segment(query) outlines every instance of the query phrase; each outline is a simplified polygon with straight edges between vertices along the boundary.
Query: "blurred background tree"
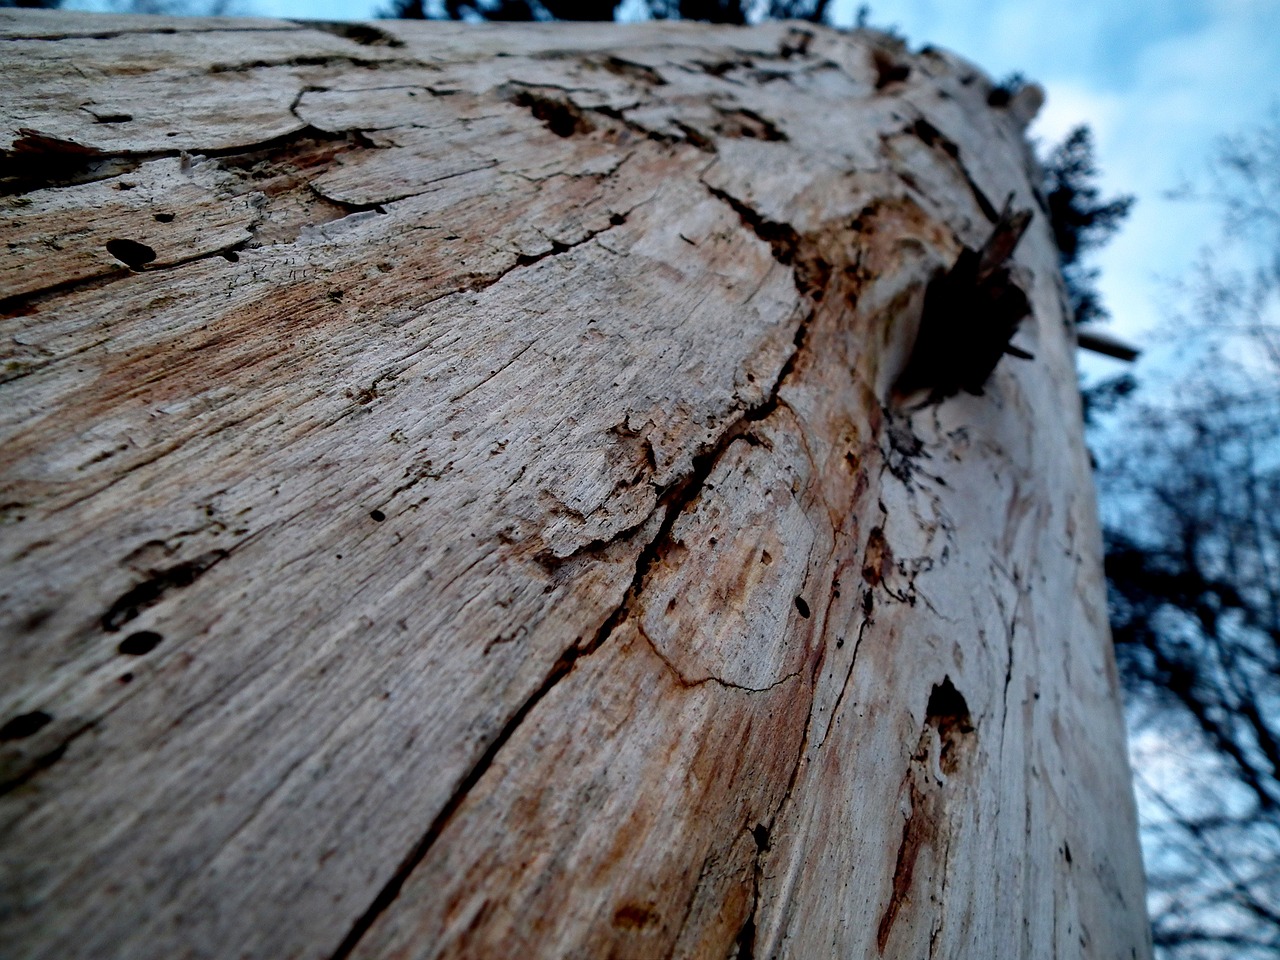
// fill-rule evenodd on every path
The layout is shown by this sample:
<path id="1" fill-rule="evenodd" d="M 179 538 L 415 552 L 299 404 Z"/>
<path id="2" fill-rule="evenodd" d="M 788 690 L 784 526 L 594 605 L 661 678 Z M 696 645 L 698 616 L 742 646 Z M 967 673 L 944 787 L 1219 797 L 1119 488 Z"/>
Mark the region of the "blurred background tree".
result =
<path id="1" fill-rule="evenodd" d="M 108 0 L 107 12 L 136 14 L 202 16 L 218 16 L 244 14 L 245 10 L 241 8 L 237 0 Z M 0 8 L 56 9 L 64 6 L 64 0 L 0 0 Z M 84 9 L 77 5 L 74 9 Z"/>
<path id="2" fill-rule="evenodd" d="M 1088 126 L 1077 126 L 1060 145 L 1052 149 L 1044 162 L 1044 192 L 1050 220 L 1059 252 L 1073 316 L 1077 324 L 1109 319 L 1096 288 L 1097 270 L 1086 266 L 1082 258 L 1088 251 L 1102 246 L 1113 236 L 1131 210 L 1134 199 L 1131 195 L 1102 201 L 1097 183 L 1099 173 L 1094 159 L 1092 135 Z"/>
<path id="3" fill-rule="evenodd" d="M 569 21 L 611 21 L 617 19 L 623 0 L 393 0 L 383 15 L 394 18 L 513 21 L 555 20 Z M 794 19 L 820 23 L 826 20 L 829 0 L 638 0 L 638 9 L 653 19 L 679 19 L 741 25 L 766 19 Z"/>
<path id="4" fill-rule="evenodd" d="M 1180 308 L 1162 333 L 1172 348 L 1165 360 L 1140 377 L 1108 380 L 1087 393 L 1091 405 L 1114 635 L 1120 671 L 1127 689 L 1137 785 L 1144 816 L 1144 834 L 1154 938 L 1159 956 L 1178 960 L 1280 956 L 1280 116 L 1277 111 L 1261 129 L 1223 143 L 1200 197 L 1222 207 L 1223 233 L 1177 290 Z"/>

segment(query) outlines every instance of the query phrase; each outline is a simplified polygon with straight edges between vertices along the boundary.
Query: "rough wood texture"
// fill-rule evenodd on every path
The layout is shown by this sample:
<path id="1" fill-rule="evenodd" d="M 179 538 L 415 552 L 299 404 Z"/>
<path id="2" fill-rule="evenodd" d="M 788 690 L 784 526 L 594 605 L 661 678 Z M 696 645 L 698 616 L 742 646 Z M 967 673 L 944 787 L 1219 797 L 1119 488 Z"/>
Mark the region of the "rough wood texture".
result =
<path id="1" fill-rule="evenodd" d="M 990 82 L 950 54 L 906 51 L 888 36 L 793 27 L 325 25 L 0 13 L 3 214 L 0 529 L 4 557 L 0 941 L 7 957 L 386 957 L 1146 957 L 1143 886 L 1063 293 L 1017 111 L 987 106 Z M 1016 254 L 1035 311 L 1015 340 L 1037 359 L 1001 362 L 984 395 L 908 404 L 890 391 L 913 343 L 927 279 L 985 238 L 1006 195 L 1036 215 Z"/>

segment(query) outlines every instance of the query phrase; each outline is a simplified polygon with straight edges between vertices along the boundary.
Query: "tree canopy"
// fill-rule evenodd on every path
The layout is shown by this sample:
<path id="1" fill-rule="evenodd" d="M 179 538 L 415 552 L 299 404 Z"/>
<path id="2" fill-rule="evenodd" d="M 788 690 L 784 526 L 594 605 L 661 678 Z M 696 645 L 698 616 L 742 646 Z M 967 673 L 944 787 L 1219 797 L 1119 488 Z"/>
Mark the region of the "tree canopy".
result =
<path id="1" fill-rule="evenodd" d="M 1144 829 L 1155 944 L 1163 957 L 1182 959 L 1273 956 L 1280 947 L 1280 254 L 1280 114 L 1258 130 L 1224 142 L 1210 175 L 1207 195 L 1222 207 L 1224 234 L 1177 291 L 1180 308 L 1163 333 L 1173 348 L 1164 362 L 1136 378 L 1116 378 L 1092 391 L 1112 623 L 1120 670 L 1129 690 L 1139 792 L 1148 819 Z"/>
<path id="2" fill-rule="evenodd" d="M 567 21 L 611 21 L 616 19 L 622 5 L 621 0 L 393 0 L 385 15 L 395 18 L 512 21 L 556 20 Z M 641 0 L 641 6 L 653 19 L 680 19 L 740 25 L 765 19 L 795 19 L 824 22 L 830 0 L 766 0 L 762 4 L 739 0 Z"/>

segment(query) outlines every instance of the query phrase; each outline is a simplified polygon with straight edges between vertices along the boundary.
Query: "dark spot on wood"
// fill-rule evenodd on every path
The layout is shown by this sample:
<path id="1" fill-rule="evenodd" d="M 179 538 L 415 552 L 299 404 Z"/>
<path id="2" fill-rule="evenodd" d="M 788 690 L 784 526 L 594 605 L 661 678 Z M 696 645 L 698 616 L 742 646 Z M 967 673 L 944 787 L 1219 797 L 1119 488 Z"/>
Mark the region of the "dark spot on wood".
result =
<path id="1" fill-rule="evenodd" d="M 32 736 L 54 719 L 46 712 L 38 710 L 16 716 L 12 718 L 0 727 L 0 741 L 9 741 L 21 739 Z"/>
<path id="2" fill-rule="evenodd" d="M 673 125 L 680 130 L 686 142 L 700 150 L 710 153 L 717 153 L 714 140 L 704 134 L 694 126 L 673 119 Z"/>
<path id="3" fill-rule="evenodd" d="M 769 220 L 735 197 L 719 189 L 708 187 L 710 193 L 730 206 L 739 216 L 744 225 L 750 228 L 758 238 L 769 244 L 774 258 L 782 266 L 795 266 L 795 281 L 798 289 L 811 296 L 820 292 L 815 272 L 807 260 L 797 263 L 797 255 L 801 248 L 801 237 L 791 225 Z"/>
<path id="4" fill-rule="evenodd" d="M 560 100 L 545 94 L 527 90 L 523 90 L 512 99 L 515 104 L 526 108 L 553 133 L 563 138 L 590 133 L 596 128 L 587 120 L 580 108 L 568 100 Z"/>
<path id="5" fill-rule="evenodd" d="M 947 675 L 942 682 L 933 687 L 926 709 L 926 723 L 937 730 L 941 744 L 940 766 L 944 775 L 952 776 L 960 765 L 962 745 L 974 729 L 966 700 Z"/>
<path id="6" fill-rule="evenodd" d="M 844 638 L 838 636 L 836 644 L 837 649 L 841 649 L 844 644 Z"/>
<path id="7" fill-rule="evenodd" d="M 862 572 L 864 581 L 873 587 L 879 586 L 884 580 L 887 572 L 892 569 L 893 561 L 892 551 L 884 536 L 883 528 L 875 527 L 869 534 Z"/>
<path id="8" fill-rule="evenodd" d="M 959 159 L 959 146 L 941 133 L 934 125 L 923 119 L 917 119 L 910 130 L 928 146 L 937 147 L 954 159 Z"/>
<path id="9" fill-rule="evenodd" d="M 618 226 L 623 224 L 626 222 L 626 218 L 623 214 L 617 213 L 610 214 L 609 221 L 611 225 Z"/>
<path id="10" fill-rule="evenodd" d="M 161 223 L 169 223 L 174 221 L 175 215 L 171 213 L 159 213 L 152 216 L 154 220 Z"/>
<path id="11" fill-rule="evenodd" d="M 735 960 L 754 960 L 756 945 L 756 926 L 754 918 L 754 908 L 748 914 L 735 938 L 734 951 L 730 956 Z"/>
<path id="12" fill-rule="evenodd" d="M 779 49 L 779 54 L 784 60 L 788 60 L 795 56 L 807 56 L 814 37 L 812 33 L 800 29 L 792 28 L 780 44 Z"/>
<path id="13" fill-rule="evenodd" d="M 131 268 L 137 270 L 156 259 L 156 252 L 151 247 L 133 240 L 116 238 L 106 242 L 106 250 L 114 257 Z"/>
<path id="14" fill-rule="evenodd" d="M 864 591 L 862 605 L 864 616 L 868 617 L 872 614 L 874 607 L 874 597 L 872 591 Z"/>
<path id="15" fill-rule="evenodd" d="M 887 52 L 876 48 L 871 55 L 876 74 L 875 89 L 883 90 L 892 84 L 902 82 L 909 78 L 911 71 L 910 66 L 898 62 Z"/>
<path id="16" fill-rule="evenodd" d="M 1064 842 L 1064 847 L 1063 849 L 1065 861 L 1070 865 L 1073 861 L 1072 855 L 1070 850 L 1069 843 Z"/>
<path id="17" fill-rule="evenodd" d="M 38 629 L 53 616 L 55 611 L 50 608 L 46 608 L 37 610 L 30 614 L 22 621 L 21 628 L 28 633 Z"/>
<path id="18" fill-rule="evenodd" d="M 727 138 L 757 139 L 772 142 L 785 142 L 790 138 L 772 121 L 751 110 L 744 108 L 731 109 L 720 108 L 721 118 L 713 127 L 716 133 Z"/>
<path id="19" fill-rule="evenodd" d="M 658 922 L 660 917 L 652 904 L 627 903 L 621 906 L 616 910 L 613 919 L 613 925 L 630 929 L 635 929 L 649 926 Z"/>
<path id="20" fill-rule="evenodd" d="M 297 22 L 304 27 L 325 32 L 367 46 L 379 46 L 395 48 L 403 47 L 405 43 L 387 31 L 366 24 L 339 22 L 302 20 Z"/>
<path id="21" fill-rule="evenodd" d="M 30 128 L 20 128 L 17 132 L 19 136 L 9 149 L 10 155 L 36 155 L 47 158 L 51 155 L 69 157 L 97 157 L 102 155 L 102 151 L 94 147 L 83 145 L 71 140 L 45 134 Z"/>
<path id="22" fill-rule="evenodd" d="M 908 423 L 896 417 L 889 421 L 886 433 L 889 444 L 887 463 L 891 474 L 905 484 L 911 484 L 917 467 L 917 460 L 928 456 L 925 450 L 923 441 L 914 433 Z"/>
<path id="23" fill-rule="evenodd" d="M 801 617 L 807 619 L 810 617 L 810 609 L 806 601 L 802 597 L 798 596 L 794 599 L 795 606 Z"/>
<path id="24" fill-rule="evenodd" d="M 118 682 L 123 685 L 131 683 L 134 678 L 134 674 L 131 672 L 126 672 L 118 677 Z"/>
<path id="25" fill-rule="evenodd" d="M 184 588 L 190 585 L 208 570 L 229 555 L 227 550 L 213 550 L 170 568 L 154 571 L 150 577 L 126 591 L 114 602 L 101 619 L 103 629 L 110 632 L 116 632 L 126 623 L 136 618 L 141 611 L 157 603 L 171 590 Z"/>
<path id="26" fill-rule="evenodd" d="M 572 248 L 563 242 L 552 240 L 551 250 L 536 254 L 522 254 L 516 257 L 516 264 L 519 266 L 528 266 L 538 262 L 548 256 L 558 255 L 568 251 Z"/>
<path id="27" fill-rule="evenodd" d="M 15 775 L 0 782 L 0 797 L 21 787 L 43 771 L 48 769 L 58 762 L 67 752 L 74 735 L 69 739 L 59 744 L 51 750 L 25 763 L 21 768 L 14 770 Z"/>
<path id="28" fill-rule="evenodd" d="M 705 61 L 694 61 L 694 65 L 703 70 L 706 74 L 716 77 L 722 77 L 732 70 L 739 68 L 748 69 L 754 64 L 748 59 L 729 59 L 720 61 L 709 62 Z"/>
<path id="29" fill-rule="evenodd" d="M 222 253 L 222 256 L 229 262 L 235 263 L 239 261 L 239 254 L 233 250 L 229 250 Z"/>
<path id="30" fill-rule="evenodd" d="M 758 853 L 762 853 L 768 848 L 770 835 L 768 828 L 762 824 L 757 824 L 752 830 L 752 836 L 755 841 Z"/>
<path id="31" fill-rule="evenodd" d="M 95 115 L 94 122 L 98 124 L 118 124 L 132 121 L 133 116 L 126 113 L 109 113 L 111 114 Z"/>
<path id="32" fill-rule="evenodd" d="M 151 652 L 162 642 L 164 636 L 154 631 L 139 631 L 130 634 L 119 643 L 117 649 L 121 655 L 141 656 Z"/>
<path id="33" fill-rule="evenodd" d="M 138 166 L 138 161 L 131 158 L 111 157 L 96 148 L 27 128 L 21 128 L 11 147 L 0 155 L 0 181 L 6 194 L 52 186 L 66 186 L 129 172 Z"/>
<path id="34" fill-rule="evenodd" d="M 655 86 L 666 85 L 665 79 L 653 69 L 645 65 L 628 61 L 616 56 L 610 56 L 601 61 L 601 66 L 610 73 L 627 78 L 638 80 L 649 85 Z"/>
<path id="35" fill-rule="evenodd" d="M 382 522 L 387 518 L 383 511 L 376 509 L 370 511 L 369 517 L 377 522 Z"/>

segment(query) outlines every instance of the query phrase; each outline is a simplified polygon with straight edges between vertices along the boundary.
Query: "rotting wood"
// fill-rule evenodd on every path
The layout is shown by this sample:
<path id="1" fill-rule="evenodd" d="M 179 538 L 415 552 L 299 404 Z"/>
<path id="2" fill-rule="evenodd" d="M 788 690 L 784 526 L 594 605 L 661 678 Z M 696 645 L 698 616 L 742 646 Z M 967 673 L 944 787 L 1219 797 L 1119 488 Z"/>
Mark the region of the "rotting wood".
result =
<path id="1" fill-rule="evenodd" d="M 991 82 L 949 53 L 911 53 L 891 37 L 778 24 L 747 30 L 684 24 L 486 26 L 126 18 L 0 11 L 4 267 L 0 274 L 4 686 L 0 694 L 0 937 L 12 957 L 1148 957 L 1136 831 L 1062 287 L 1018 112 L 988 105 Z M 930 279 L 985 241 L 1007 195 L 1036 215 L 1014 255 L 1032 310 L 1013 339 L 1035 362 L 998 364 L 984 392 L 922 405 L 895 398 Z"/>

